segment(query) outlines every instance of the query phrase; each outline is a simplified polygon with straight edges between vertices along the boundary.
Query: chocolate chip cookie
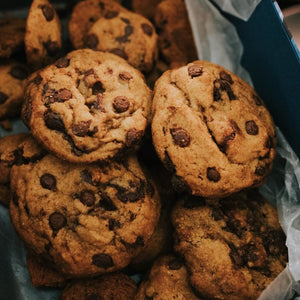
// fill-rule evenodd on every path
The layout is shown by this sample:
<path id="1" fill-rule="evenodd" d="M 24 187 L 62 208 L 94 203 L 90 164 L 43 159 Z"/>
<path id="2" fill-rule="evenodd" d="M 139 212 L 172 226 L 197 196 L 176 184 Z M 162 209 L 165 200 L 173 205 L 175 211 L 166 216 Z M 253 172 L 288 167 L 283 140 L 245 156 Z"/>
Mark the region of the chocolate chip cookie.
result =
<path id="1" fill-rule="evenodd" d="M 68 278 L 57 270 L 52 267 L 47 261 L 41 259 L 37 256 L 30 252 L 28 252 L 26 258 L 26 262 L 30 277 L 31 282 L 33 286 L 38 287 L 61 287 L 65 286 Z"/>
<path id="2" fill-rule="evenodd" d="M 9 17 L 5 17 L 0 19 L 0 58 L 8 58 L 14 53 L 19 50 L 24 46 L 24 42 L 25 28 L 26 20 L 22 18 Z"/>
<path id="3" fill-rule="evenodd" d="M 190 24 L 187 13 L 185 2 L 181 0 L 164 0 L 158 4 L 155 11 L 154 22 L 159 34 L 158 45 L 159 45 L 159 49 L 163 57 L 171 66 L 171 68 L 182 66 L 197 59 L 197 53 Z"/>
<path id="4" fill-rule="evenodd" d="M 138 291 L 134 299 L 135 300 L 142 300 L 151 299 L 155 300 L 170 299 L 179 299 L 194 300 L 201 299 L 196 296 L 193 291 L 189 283 L 189 275 L 182 259 L 173 255 L 166 255 L 158 258 L 154 263 L 147 278 L 143 280 L 138 289 Z"/>
<path id="5" fill-rule="evenodd" d="M 153 233 L 159 217 L 160 207 L 159 197 L 155 188 L 146 178 L 135 157 L 129 157 L 124 164 L 116 163 L 104 164 L 77 165 L 62 161 L 51 155 L 47 155 L 35 163 L 13 167 L 11 171 L 11 187 L 13 196 L 10 205 L 10 211 L 12 222 L 16 230 L 27 246 L 33 253 L 51 262 L 63 273 L 74 277 L 92 276 L 121 269 L 128 265 L 132 257 L 137 255 Z"/>
<path id="6" fill-rule="evenodd" d="M 24 141 L 30 134 L 24 133 L 19 134 L 11 135 L 0 138 L 0 202 L 5 205 L 8 205 L 10 200 L 11 195 L 10 190 L 10 171 L 12 166 L 17 160 L 16 156 L 18 145 Z"/>
<path id="7" fill-rule="evenodd" d="M 127 11 L 126 9 L 114 1 L 108 0 L 85 0 L 77 3 L 74 7 L 69 21 L 69 34 L 70 40 L 72 44 L 75 49 L 84 48 L 84 41 L 87 34 L 89 30 L 97 20 L 105 16 L 108 17 L 118 12 Z"/>
<path id="8" fill-rule="evenodd" d="M 15 117 L 19 115 L 23 101 L 24 96 L 25 80 L 29 74 L 29 70 L 26 65 L 13 62 L 9 62 L 0 64 L 0 120 Z"/>
<path id="9" fill-rule="evenodd" d="M 246 82 L 222 67 L 206 61 L 196 61 L 181 68 L 165 72 L 157 82 L 154 93 L 152 132 L 154 145 L 159 156 L 166 166 L 173 174 L 173 186 L 179 190 L 187 190 L 193 194 L 209 197 L 223 197 L 244 188 L 260 186 L 270 172 L 275 155 L 275 128 L 270 114 L 257 94 Z"/>
<path id="10" fill-rule="evenodd" d="M 135 282 L 131 278 L 126 275 L 122 273 L 114 273 L 110 274 L 103 275 L 97 278 L 89 279 L 84 279 L 72 282 L 63 290 L 60 300 L 74 300 L 91 299 L 112 300 L 110 299 L 119 300 L 132 300 L 137 289 Z"/>
<path id="11" fill-rule="evenodd" d="M 90 162 L 104 160 L 126 151 L 137 149 L 149 120 L 150 114 L 151 91 L 147 86 L 141 73 L 116 55 L 88 49 L 74 51 L 32 76 L 26 89 L 25 102 L 23 108 L 23 120 L 30 128 L 33 134 L 45 147 L 58 156 L 71 162 Z"/>
<path id="12" fill-rule="evenodd" d="M 62 45 L 61 30 L 61 26 L 59 18 L 53 6 L 46 0 L 34 0 L 31 5 L 27 19 L 26 25 L 25 42 L 25 48 L 27 60 L 28 63 L 38 68 L 53 62 L 58 56 Z"/>
<path id="13" fill-rule="evenodd" d="M 287 249 L 285 245 L 285 236 L 279 224 L 276 209 L 263 198 L 254 190 L 247 193 L 238 193 L 227 198 L 211 200 L 194 196 L 183 197 L 176 205 L 172 213 L 172 220 L 175 232 L 175 251 L 184 256 L 190 275 L 191 283 L 204 299 L 226 299 L 230 300 L 249 299 L 257 299 L 260 294 L 285 267 L 287 262 Z"/>
<path id="14" fill-rule="evenodd" d="M 142 16 L 128 11 L 111 11 L 98 20 L 94 24 L 89 30 L 85 38 L 85 46 L 92 49 L 110 52 L 120 56 L 127 60 L 131 65 L 144 72 L 150 72 L 158 56 L 157 39 L 157 35 L 154 27 L 149 20 Z"/>

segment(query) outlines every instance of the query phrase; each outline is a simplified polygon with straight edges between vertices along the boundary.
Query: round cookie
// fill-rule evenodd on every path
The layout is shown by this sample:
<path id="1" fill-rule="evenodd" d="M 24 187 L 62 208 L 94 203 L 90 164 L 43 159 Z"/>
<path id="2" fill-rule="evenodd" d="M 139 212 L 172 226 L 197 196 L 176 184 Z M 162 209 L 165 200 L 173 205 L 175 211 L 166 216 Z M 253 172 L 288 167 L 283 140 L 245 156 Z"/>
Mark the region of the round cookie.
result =
<path id="1" fill-rule="evenodd" d="M 11 171 L 11 187 L 13 195 L 10 205 L 11 220 L 17 232 L 31 251 L 52 263 L 59 270 L 65 274 L 76 277 L 93 276 L 122 269 L 129 264 L 132 257 L 136 256 L 153 233 L 159 217 L 160 203 L 157 193 L 153 186 L 145 177 L 135 157 L 129 157 L 124 165 L 119 163 L 86 165 L 77 165 L 62 161 L 51 155 L 47 155 L 35 163 L 26 165 L 14 166 Z"/>
<path id="2" fill-rule="evenodd" d="M 85 38 L 85 44 L 87 47 L 92 49 L 110 52 L 120 56 L 127 60 L 131 65 L 143 72 L 147 72 L 151 71 L 158 55 L 157 40 L 157 35 L 154 27 L 149 20 L 140 15 L 131 12 L 121 11 L 122 12 L 114 11 L 109 14 L 108 13 L 97 21 L 94 24 L 89 30 Z"/>
<path id="3" fill-rule="evenodd" d="M 190 193 L 207 197 L 223 197 L 244 188 L 259 186 L 263 183 L 272 167 L 276 145 L 274 124 L 268 111 L 252 87 L 235 75 L 222 67 L 206 61 L 196 61 L 178 69 L 165 72 L 156 83 L 153 102 L 153 114 L 152 129 L 153 143 L 160 158 L 173 174 L 173 186 L 179 190 L 188 190 Z"/>
<path id="4" fill-rule="evenodd" d="M 25 102 L 23 108 L 23 120 L 30 128 L 32 133 L 45 147 L 58 156 L 71 162 L 87 162 L 100 161 L 137 147 L 142 138 L 150 116 L 151 91 L 145 83 L 143 75 L 124 60 L 115 55 L 88 49 L 74 51 L 32 76 L 26 89 Z"/>
<path id="5" fill-rule="evenodd" d="M 179 67 L 184 65 L 197 59 L 197 53 L 189 20 L 185 4 L 185 2 L 181 0 L 164 0 L 158 4 L 155 11 L 154 20 L 155 25 L 159 34 L 158 43 L 160 52 L 165 60 L 171 65 L 171 68 Z"/>
<path id="6" fill-rule="evenodd" d="M 13 62 L 2 64 L 0 66 L 0 120 L 15 117 L 19 115 L 23 101 L 25 84 L 25 80 L 29 74 L 29 69 L 25 65 Z"/>
<path id="7" fill-rule="evenodd" d="M 211 200 L 194 196 L 183 197 L 176 205 L 172 212 L 172 221 L 175 232 L 175 251 L 184 256 L 190 275 L 191 283 L 204 299 L 221 299 L 236 300 L 243 299 L 248 300 L 257 299 L 262 292 L 287 265 L 287 249 L 285 245 L 285 236 L 279 224 L 276 208 L 270 204 L 255 191 L 249 191 L 248 194 L 244 193 L 235 194 L 227 198 Z"/>
<path id="8" fill-rule="evenodd" d="M 142 300 L 151 299 L 155 300 L 176 299 L 196 300 L 202 298 L 198 298 L 194 293 L 189 283 L 189 275 L 185 266 L 183 260 L 173 255 L 166 255 L 158 258 L 154 263 L 151 269 L 147 278 L 142 281 L 135 296 L 134 300 Z"/>
<path id="9" fill-rule="evenodd" d="M 89 279 L 84 279 L 72 282 L 63 290 L 60 300 L 80 300 L 85 299 L 114 300 L 132 300 L 137 289 L 136 285 L 132 279 L 126 275 L 122 273 L 113 273 L 111 274 L 107 274 L 97 278 Z"/>
<path id="10" fill-rule="evenodd" d="M 26 20 L 22 18 L 6 17 L 0 19 L 0 58 L 8 58 L 14 53 L 19 50 L 24 46 L 24 42 L 25 28 Z"/>
<path id="11" fill-rule="evenodd" d="M 126 9 L 114 1 L 108 0 L 85 0 L 77 3 L 74 7 L 69 21 L 69 34 L 70 40 L 72 44 L 75 49 L 84 48 L 84 41 L 87 34 L 89 30 L 97 20 L 105 16 L 108 16 L 116 12 L 127 11 Z"/>
<path id="12" fill-rule="evenodd" d="M 27 17 L 25 39 L 25 48 L 27 60 L 28 63 L 38 68 L 53 62 L 58 56 L 62 45 L 61 30 L 61 26 L 59 18 L 53 6 L 46 0 L 33 0 Z"/>
<path id="13" fill-rule="evenodd" d="M 21 133 L 19 134 L 11 135 L 0 138 L 0 202 L 5 205 L 8 205 L 10 200 L 11 195 L 10 190 L 10 170 L 12 166 L 16 162 L 15 152 L 19 144 L 25 140 L 29 135 L 25 133 Z"/>

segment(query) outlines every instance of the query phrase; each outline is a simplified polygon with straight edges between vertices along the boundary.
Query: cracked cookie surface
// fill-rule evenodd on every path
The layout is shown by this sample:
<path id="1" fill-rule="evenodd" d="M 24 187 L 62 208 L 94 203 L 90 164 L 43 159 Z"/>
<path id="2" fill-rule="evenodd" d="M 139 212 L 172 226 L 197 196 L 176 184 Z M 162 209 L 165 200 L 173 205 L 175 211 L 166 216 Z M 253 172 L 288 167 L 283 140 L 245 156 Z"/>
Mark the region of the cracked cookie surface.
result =
<path id="1" fill-rule="evenodd" d="M 196 296 L 193 291 L 189 283 L 189 275 L 182 259 L 171 254 L 169 255 L 161 256 L 155 261 L 147 277 L 141 283 L 139 287 L 136 295 L 134 299 L 137 300 L 154 299 L 152 300 L 175 299 L 179 299 L 194 300 L 201 299 Z"/>
<path id="2" fill-rule="evenodd" d="M 260 294 L 275 278 L 285 267 L 287 263 L 287 249 L 285 245 L 285 236 L 279 224 L 276 208 L 269 203 L 254 189 L 245 193 L 239 193 L 223 199 L 207 199 L 195 196 L 187 196 L 182 198 L 173 209 L 171 216 L 175 232 L 175 251 L 184 256 L 190 274 L 191 285 L 206 299 L 226 299 L 230 300 L 247 299 L 257 299 Z"/>
<path id="3" fill-rule="evenodd" d="M 33 135 L 51 152 L 63 159 L 73 162 L 91 162 L 105 160 L 123 152 L 137 148 L 144 134 L 150 115 L 151 92 L 145 82 L 143 75 L 124 60 L 113 54 L 87 49 L 74 51 L 42 70 L 32 75 L 27 86 L 25 94 L 25 101 L 22 112 L 23 120 L 30 128 Z"/>
<path id="4" fill-rule="evenodd" d="M 153 233 L 159 217 L 160 207 L 159 197 L 154 187 L 145 177 L 135 157 L 128 157 L 126 164 L 114 163 L 103 165 L 77 165 L 62 161 L 49 154 L 37 161 L 26 165 L 13 166 L 11 172 L 11 178 L 12 200 L 10 204 L 10 212 L 13 225 L 30 250 L 50 262 L 65 274 L 73 276 L 90 276 L 118 270 L 128 265 L 132 257 L 138 254 L 142 247 L 149 239 Z"/>
<path id="5" fill-rule="evenodd" d="M 149 20 L 140 15 L 127 11 L 111 11 L 98 20 L 89 30 L 85 38 L 85 43 L 87 47 L 92 49 L 110 52 L 120 56 L 128 61 L 133 66 L 143 72 L 147 72 L 151 71 L 158 56 L 157 39 L 157 35 L 154 27 Z"/>
<path id="6" fill-rule="evenodd" d="M 173 174 L 173 183 L 175 188 L 187 190 L 193 194 L 209 197 L 223 197 L 244 188 L 258 186 L 262 184 L 269 173 L 274 159 L 276 142 L 274 125 L 270 114 L 257 94 L 246 82 L 222 67 L 205 61 L 196 61 L 181 68 L 165 72 L 157 82 L 154 90 L 152 132 L 154 146 L 160 158 Z"/>
<path id="7" fill-rule="evenodd" d="M 61 26 L 59 18 L 54 7 L 46 0 L 34 0 L 31 5 L 26 23 L 25 46 L 26 55 L 28 63 L 38 68 L 53 62 L 57 57 L 60 51 L 62 45 L 61 30 Z"/>

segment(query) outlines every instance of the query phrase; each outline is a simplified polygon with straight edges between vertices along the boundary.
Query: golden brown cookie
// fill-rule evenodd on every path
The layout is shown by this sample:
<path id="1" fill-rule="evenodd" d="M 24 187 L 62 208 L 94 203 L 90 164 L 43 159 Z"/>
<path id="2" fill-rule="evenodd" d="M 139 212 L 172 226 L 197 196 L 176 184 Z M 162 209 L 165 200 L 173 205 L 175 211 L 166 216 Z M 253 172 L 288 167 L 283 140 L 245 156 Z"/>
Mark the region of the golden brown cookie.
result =
<path id="1" fill-rule="evenodd" d="M 135 157 L 128 157 L 124 164 L 113 162 L 105 164 L 77 165 L 62 161 L 51 155 L 47 155 L 34 163 L 15 165 L 11 171 L 11 187 L 13 196 L 10 205 L 11 220 L 17 232 L 31 251 L 52 263 L 63 273 L 75 277 L 93 276 L 122 269 L 129 264 L 132 257 L 136 256 L 152 235 L 159 218 L 160 202 L 157 192 L 153 185 L 148 181 Z"/>
<path id="2" fill-rule="evenodd" d="M 85 37 L 85 45 L 89 48 L 113 53 L 120 56 L 128 61 L 131 65 L 144 72 L 150 72 L 158 56 L 157 39 L 157 35 L 154 27 L 151 22 L 142 16 L 128 11 L 112 11 L 94 23 Z"/>
<path id="3" fill-rule="evenodd" d="M 8 58 L 15 52 L 19 50 L 24 46 L 24 42 L 25 28 L 26 20 L 22 18 L 9 17 L 5 17 L 0 19 L 0 58 Z"/>
<path id="4" fill-rule="evenodd" d="M 27 267 L 29 272 L 31 282 L 33 286 L 38 287 L 62 287 L 66 284 L 67 278 L 66 276 L 55 269 L 46 261 L 41 259 L 34 254 L 28 251 L 26 258 Z"/>
<path id="5" fill-rule="evenodd" d="M 85 49 L 70 52 L 66 57 L 60 59 L 55 63 L 32 75 L 26 90 L 25 101 L 23 108 L 23 120 L 30 128 L 33 134 L 47 149 L 63 159 L 76 163 L 100 161 L 137 149 L 150 118 L 151 92 L 145 83 L 143 75 L 121 58 L 113 54 Z"/>
<path id="6" fill-rule="evenodd" d="M 160 300 L 179 299 L 186 300 L 194 300 L 201 299 L 196 296 L 191 287 L 189 283 L 189 275 L 182 259 L 177 257 L 173 255 L 166 255 L 158 258 L 154 263 L 149 273 L 145 279 L 141 283 L 135 296 L 134 300 L 149 300 L 147 299 Z"/>
<path id="7" fill-rule="evenodd" d="M 116 2 L 111 0 L 85 0 L 77 3 L 74 7 L 69 21 L 69 32 L 70 40 L 72 44 L 75 49 L 84 48 L 84 40 L 89 30 L 96 21 L 104 16 L 108 16 L 115 12 L 128 11 Z"/>
<path id="8" fill-rule="evenodd" d="M 27 17 L 25 39 L 25 49 L 28 63 L 38 68 L 46 65 L 54 61 L 58 56 L 62 45 L 61 30 L 61 26 L 59 18 L 53 6 L 46 0 L 33 0 Z"/>
<path id="9" fill-rule="evenodd" d="M 19 115 L 23 101 L 24 96 L 25 80 L 29 74 L 29 70 L 26 65 L 14 62 L 7 62 L 0 65 L 0 120 L 15 117 Z"/>
<path id="10" fill-rule="evenodd" d="M 154 90 L 152 131 L 153 143 L 160 158 L 173 175 L 173 186 L 179 190 L 188 190 L 190 193 L 207 197 L 223 197 L 244 188 L 259 186 L 264 182 L 271 169 L 275 154 L 276 141 L 274 125 L 270 114 L 253 88 L 236 75 L 220 66 L 204 61 L 196 61 L 181 68 L 165 72 L 157 82 Z"/>
<path id="11" fill-rule="evenodd" d="M 72 282 L 64 289 L 61 296 L 60 300 L 93 300 L 91 299 L 100 300 L 132 300 L 137 289 L 136 285 L 132 279 L 126 275 L 122 273 L 114 273 L 110 274 L 103 275 L 97 278 L 85 279 L 80 280 Z"/>
<path id="12" fill-rule="evenodd" d="M 285 236 L 279 224 L 276 209 L 255 191 L 250 191 L 246 193 L 239 193 L 226 198 L 213 200 L 192 196 L 183 197 L 176 205 L 172 213 L 172 221 L 175 232 L 175 251 L 184 256 L 190 275 L 191 283 L 204 299 L 248 300 L 257 299 L 262 292 L 287 265 L 287 249 L 285 245 Z"/>
<path id="13" fill-rule="evenodd" d="M 155 13 L 154 20 L 159 35 L 158 46 L 163 57 L 171 66 L 171 68 L 179 67 L 184 65 L 197 59 L 197 53 L 186 9 L 185 2 L 181 0 L 164 0 L 157 5 Z"/>

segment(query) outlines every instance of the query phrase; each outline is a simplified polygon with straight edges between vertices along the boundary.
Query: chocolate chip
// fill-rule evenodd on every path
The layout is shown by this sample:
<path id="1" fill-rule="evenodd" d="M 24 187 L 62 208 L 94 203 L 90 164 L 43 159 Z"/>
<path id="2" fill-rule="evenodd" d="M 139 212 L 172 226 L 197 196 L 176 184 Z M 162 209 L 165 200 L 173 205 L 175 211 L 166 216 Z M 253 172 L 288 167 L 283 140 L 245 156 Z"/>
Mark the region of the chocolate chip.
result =
<path id="1" fill-rule="evenodd" d="M 44 46 L 47 51 L 47 52 L 50 57 L 53 57 L 57 55 L 60 50 L 60 46 L 59 46 L 58 42 L 49 40 L 48 41 L 43 43 Z"/>
<path id="2" fill-rule="evenodd" d="M 168 265 L 167 263 L 169 269 L 172 270 L 179 270 L 183 265 L 183 260 L 179 258 L 173 258 L 175 259 L 170 259 L 172 260 L 168 261 Z"/>
<path id="3" fill-rule="evenodd" d="M 98 38 L 95 34 L 91 34 L 87 36 L 86 36 L 85 40 L 85 44 L 88 48 L 92 49 L 96 49 L 98 44 L 99 43 Z"/>
<path id="4" fill-rule="evenodd" d="M 47 21 L 51 21 L 54 17 L 54 11 L 52 7 L 48 5 L 40 5 L 39 8 L 41 8 L 44 16 L 45 17 Z"/>
<path id="5" fill-rule="evenodd" d="M 56 188 L 56 179 L 52 174 L 46 173 L 40 177 L 40 183 L 43 188 L 51 190 L 55 190 Z"/>
<path id="6" fill-rule="evenodd" d="M 207 170 L 207 176 L 208 180 L 215 182 L 218 182 L 221 178 L 220 174 L 215 167 L 208 167 Z"/>
<path id="7" fill-rule="evenodd" d="M 12 67 L 9 73 L 10 73 L 10 75 L 17 79 L 23 80 L 27 78 L 29 74 L 29 73 L 28 69 L 24 66 L 20 65 L 17 65 Z"/>
<path id="8" fill-rule="evenodd" d="M 65 57 L 61 57 L 63 58 L 58 59 L 55 64 L 56 67 L 59 68 L 64 68 L 69 66 L 70 61 L 71 60 Z"/>
<path id="9" fill-rule="evenodd" d="M 133 78 L 131 74 L 125 71 L 121 73 L 120 72 L 119 77 L 120 79 L 126 81 L 128 81 Z"/>
<path id="10" fill-rule="evenodd" d="M 185 147 L 189 146 L 190 142 L 190 136 L 187 131 L 182 128 L 173 128 L 169 130 L 172 136 L 173 140 L 175 144 L 180 146 L 181 147 Z"/>
<path id="11" fill-rule="evenodd" d="M 92 89 L 92 94 L 95 95 L 99 94 L 100 93 L 104 93 L 105 91 L 104 87 L 103 89 L 103 84 L 99 81 L 98 81 L 94 83 Z"/>
<path id="12" fill-rule="evenodd" d="M 153 29 L 151 25 L 150 27 L 150 25 L 146 23 L 142 23 L 141 28 L 142 26 L 142 29 L 146 35 L 151 36 L 152 36 L 153 32 Z"/>
<path id="13" fill-rule="evenodd" d="M 129 190 L 121 186 L 113 184 L 110 185 L 118 190 L 116 195 L 119 200 L 124 203 L 131 202 L 131 203 L 136 202 L 145 197 L 145 182 L 143 181 L 141 181 L 137 186 L 135 191 Z"/>
<path id="14" fill-rule="evenodd" d="M 206 204 L 205 198 L 196 196 L 189 196 L 185 198 L 184 201 L 183 207 L 189 209 L 191 209 L 199 207 L 205 206 Z"/>
<path id="15" fill-rule="evenodd" d="M 68 100 L 72 98 L 72 92 L 69 90 L 65 88 L 61 88 L 63 89 L 59 89 L 58 93 L 57 91 L 55 97 L 56 98 L 55 101 L 58 102 L 63 102 Z"/>
<path id="16" fill-rule="evenodd" d="M 107 19 L 111 19 L 117 16 L 118 16 L 119 12 L 117 11 L 108 11 L 104 14 L 104 18 Z"/>
<path id="17" fill-rule="evenodd" d="M 258 106 L 262 106 L 263 104 L 263 102 L 261 98 L 257 95 L 253 94 L 252 96 L 254 100 L 256 105 Z"/>
<path id="18" fill-rule="evenodd" d="M 213 97 L 214 101 L 217 101 L 222 100 L 221 93 L 221 91 L 225 91 L 226 92 L 229 99 L 230 100 L 236 100 L 237 98 L 235 94 L 233 92 L 229 82 L 225 80 L 217 79 L 214 82 Z"/>
<path id="19" fill-rule="evenodd" d="M 83 181 L 88 183 L 92 185 L 93 185 L 92 176 L 92 175 L 87 169 L 83 169 L 85 170 L 80 171 L 80 177 Z"/>
<path id="20" fill-rule="evenodd" d="M 4 102 L 10 97 L 4 93 L 0 91 L 0 104 L 6 103 Z"/>
<path id="21" fill-rule="evenodd" d="M 217 207 L 213 207 L 212 210 L 212 216 L 215 221 L 218 221 L 224 219 L 225 216 L 221 209 Z"/>
<path id="22" fill-rule="evenodd" d="M 257 135 L 259 131 L 259 129 L 255 122 L 256 121 L 250 120 L 245 123 L 245 127 L 246 131 L 249 135 Z"/>
<path id="23" fill-rule="evenodd" d="M 93 206 L 96 200 L 95 196 L 93 191 L 89 190 L 83 190 L 83 192 L 82 190 L 79 198 L 82 203 L 87 206 Z"/>
<path id="24" fill-rule="evenodd" d="M 92 258 L 92 264 L 93 264 L 98 267 L 101 268 L 107 269 L 113 266 L 114 265 L 111 256 L 110 256 L 106 254 L 94 254 Z"/>
<path id="25" fill-rule="evenodd" d="M 53 212 L 49 217 L 49 224 L 52 229 L 52 230 L 57 231 L 61 229 L 62 227 L 66 226 L 67 221 L 64 215 L 58 212 Z"/>
<path id="26" fill-rule="evenodd" d="M 243 259 L 239 254 L 237 248 L 233 245 L 235 244 L 229 243 L 228 242 L 229 249 L 230 247 L 230 252 L 229 254 L 232 261 L 235 266 L 240 267 L 244 265 L 244 263 Z"/>
<path id="27" fill-rule="evenodd" d="M 116 211 L 117 209 L 117 208 L 110 197 L 105 193 L 101 193 L 100 198 L 101 196 L 101 198 L 98 205 L 103 208 L 107 211 Z"/>
<path id="28" fill-rule="evenodd" d="M 142 138 L 144 134 L 144 131 L 142 130 L 138 130 L 134 128 L 128 131 L 126 135 L 125 144 L 127 147 L 131 147 L 140 143 Z"/>
<path id="29" fill-rule="evenodd" d="M 122 113 L 128 110 L 130 104 L 128 98 L 124 96 L 118 96 L 114 99 L 113 103 L 113 106 L 116 112 L 118 113 Z"/>
<path id="30" fill-rule="evenodd" d="M 230 74 L 224 71 L 221 71 L 219 75 L 220 75 L 220 79 L 227 81 L 231 84 L 233 84 L 233 82 L 232 78 Z"/>
<path id="31" fill-rule="evenodd" d="M 110 53 L 112 53 L 126 60 L 128 59 L 128 57 L 124 50 L 117 48 L 113 48 L 115 49 L 110 50 Z"/>
<path id="32" fill-rule="evenodd" d="M 193 65 L 188 67 L 188 75 L 192 77 L 190 78 L 198 77 L 202 75 L 203 73 L 203 67 L 198 65 Z"/>
<path id="33" fill-rule="evenodd" d="M 38 85 L 42 82 L 43 78 L 39 75 L 41 74 L 37 74 L 32 81 L 34 84 Z"/>
<path id="34" fill-rule="evenodd" d="M 47 110 L 44 114 L 44 118 L 45 124 L 49 129 L 54 130 L 61 132 L 65 132 L 65 127 L 63 121 L 60 116 L 60 115 L 50 110 Z"/>
<path id="35" fill-rule="evenodd" d="M 83 137 L 89 134 L 89 129 L 92 121 L 90 120 L 86 121 L 81 121 L 76 124 L 73 124 L 72 127 L 72 131 L 76 136 Z"/>

